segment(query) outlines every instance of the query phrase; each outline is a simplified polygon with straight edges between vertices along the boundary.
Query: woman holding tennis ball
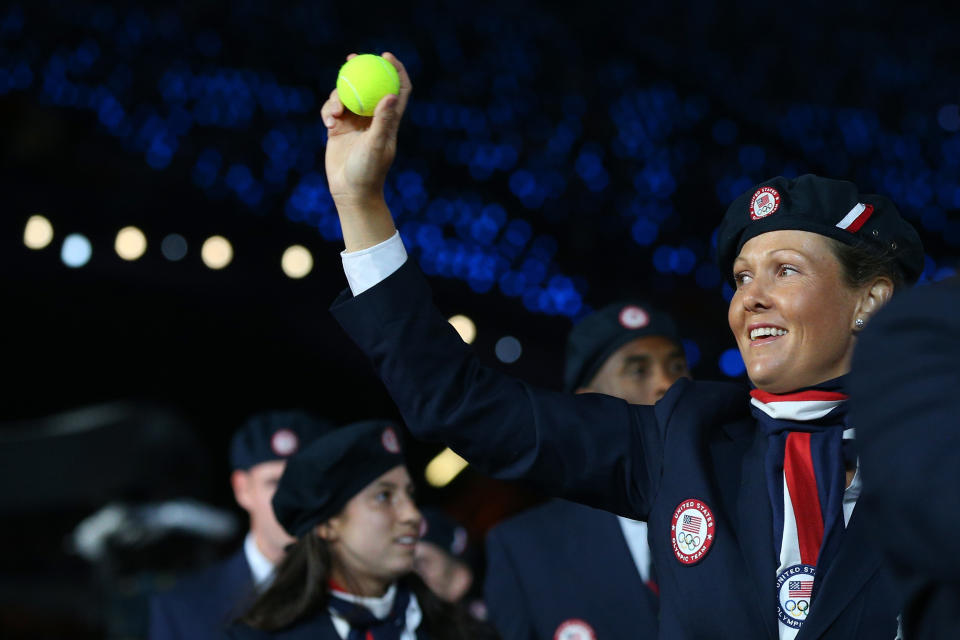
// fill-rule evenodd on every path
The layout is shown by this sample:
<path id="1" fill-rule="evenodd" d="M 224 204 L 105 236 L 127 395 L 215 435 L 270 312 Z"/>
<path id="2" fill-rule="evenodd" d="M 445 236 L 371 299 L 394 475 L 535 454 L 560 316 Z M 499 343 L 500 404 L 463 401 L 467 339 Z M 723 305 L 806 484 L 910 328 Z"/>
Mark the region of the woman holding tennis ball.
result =
<path id="1" fill-rule="evenodd" d="M 414 435 L 444 442 L 483 472 L 504 479 L 522 479 L 551 494 L 647 522 L 661 596 L 661 638 L 731 638 L 869 640 L 896 636 L 900 603 L 890 570 L 877 548 L 872 524 L 855 509 L 862 487 L 851 426 L 847 421 L 845 384 L 858 333 L 894 292 L 915 282 L 925 267 L 920 237 L 885 196 L 861 193 L 852 183 L 809 175 L 768 180 L 742 194 L 728 207 L 717 234 L 718 262 L 735 290 L 727 318 L 754 388 L 680 379 L 653 408 L 597 394 L 570 395 L 546 391 L 482 366 L 432 303 L 429 285 L 407 256 L 383 197 L 383 184 L 395 154 L 398 125 L 412 90 L 408 76 L 395 56 L 383 55 L 398 71 L 400 94 L 381 99 L 370 119 L 346 112 L 336 91 L 321 110 L 329 135 L 326 157 L 329 185 L 340 217 L 346 249 L 342 257 L 349 288 L 332 306 L 338 321 L 372 361 Z M 588 626 L 560 626 L 557 638 L 593 637 Z"/>

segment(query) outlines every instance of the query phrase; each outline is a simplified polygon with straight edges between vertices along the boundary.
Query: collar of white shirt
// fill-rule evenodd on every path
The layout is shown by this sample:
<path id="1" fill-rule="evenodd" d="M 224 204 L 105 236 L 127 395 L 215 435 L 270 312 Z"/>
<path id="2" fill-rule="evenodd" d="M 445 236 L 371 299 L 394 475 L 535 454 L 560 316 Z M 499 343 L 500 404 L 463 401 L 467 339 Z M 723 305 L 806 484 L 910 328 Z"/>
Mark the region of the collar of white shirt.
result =
<path id="1" fill-rule="evenodd" d="M 255 586 L 259 589 L 262 589 L 269 585 L 273 578 L 274 565 L 259 549 L 254 539 L 252 532 L 248 532 L 244 542 L 243 548 L 245 556 L 252 573 Z"/>
<path id="2" fill-rule="evenodd" d="M 650 578 L 650 552 L 648 542 L 648 531 L 646 522 L 629 519 L 618 515 L 620 526 L 629 550 L 642 580 L 646 583 Z"/>
<path id="3" fill-rule="evenodd" d="M 379 598 L 358 596 L 337 590 L 333 591 L 338 598 L 365 606 L 376 618 L 385 618 L 391 611 L 397 591 L 396 584 L 392 584 L 385 594 Z M 415 595 L 411 593 L 405 617 L 405 627 L 401 635 L 401 640 L 414 640 L 416 636 L 416 631 L 422 619 L 422 613 Z M 349 623 L 341 617 L 331 608 L 329 610 L 333 624 L 341 638 L 346 639 L 350 630 Z"/>

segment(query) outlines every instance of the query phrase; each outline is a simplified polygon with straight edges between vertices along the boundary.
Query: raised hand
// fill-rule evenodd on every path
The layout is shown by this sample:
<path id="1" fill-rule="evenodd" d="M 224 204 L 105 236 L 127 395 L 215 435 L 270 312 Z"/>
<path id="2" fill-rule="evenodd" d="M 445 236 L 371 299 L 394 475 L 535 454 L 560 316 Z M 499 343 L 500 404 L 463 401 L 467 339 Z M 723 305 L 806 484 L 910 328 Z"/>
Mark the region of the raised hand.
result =
<path id="1" fill-rule="evenodd" d="M 373 117 L 360 117 L 344 108 L 335 89 L 322 107 L 321 115 L 328 130 L 325 164 L 329 188 L 339 213 L 347 251 L 354 251 L 372 246 L 392 236 L 395 230 L 383 196 L 383 189 L 387 174 L 396 154 L 398 127 L 413 88 L 403 64 L 392 53 L 386 52 L 381 55 L 397 68 L 400 80 L 399 96 L 387 95 L 377 106 Z"/>

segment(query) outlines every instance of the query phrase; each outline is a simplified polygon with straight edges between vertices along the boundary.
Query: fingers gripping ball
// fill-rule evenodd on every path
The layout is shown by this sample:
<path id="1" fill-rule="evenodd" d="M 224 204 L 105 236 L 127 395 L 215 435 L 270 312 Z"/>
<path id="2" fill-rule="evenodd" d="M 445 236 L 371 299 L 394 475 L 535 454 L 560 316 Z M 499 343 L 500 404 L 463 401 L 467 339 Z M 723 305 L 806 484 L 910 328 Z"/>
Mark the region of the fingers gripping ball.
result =
<path id="1" fill-rule="evenodd" d="M 341 101 L 346 108 L 360 116 L 372 116 L 379 101 L 388 94 L 399 95 L 399 76 L 395 67 L 388 61 L 380 56 L 369 54 L 361 54 L 347 61 L 340 69 L 337 82 L 337 90 Z"/>

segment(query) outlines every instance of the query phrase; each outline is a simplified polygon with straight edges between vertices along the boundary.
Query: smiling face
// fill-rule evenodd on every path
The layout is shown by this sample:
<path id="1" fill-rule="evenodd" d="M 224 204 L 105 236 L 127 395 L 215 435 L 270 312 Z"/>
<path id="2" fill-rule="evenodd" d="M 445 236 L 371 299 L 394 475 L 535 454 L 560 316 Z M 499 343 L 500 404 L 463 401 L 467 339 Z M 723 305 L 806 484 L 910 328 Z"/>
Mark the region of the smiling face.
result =
<path id="1" fill-rule="evenodd" d="M 317 528 L 319 535 L 328 541 L 334 561 L 332 573 L 333 579 L 359 595 L 380 596 L 396 579 L 412 570 L 416 545 L 419 535 L 421 517 L 413 498 L 413 484 L 405 467 L 397 466 L 381 476 L 353 497 L 339 514 Z"/>
<path id="2" fill-rule="evenodd" d="M 826 237 L 814 233 L 795 230 L 781 230 L 760 234 L 745 243 L 734 263 L 733 270 L 737 286 L 728 311 L 728 319 L 751 380 L 757 387 L 768 392 L 781 393 L 816 384 L 848 373 L 855 339 L 854 327 L 857 317 L 872 310 L 870 288 L 852 289 L 845 284 L 842 269 Z"/>

